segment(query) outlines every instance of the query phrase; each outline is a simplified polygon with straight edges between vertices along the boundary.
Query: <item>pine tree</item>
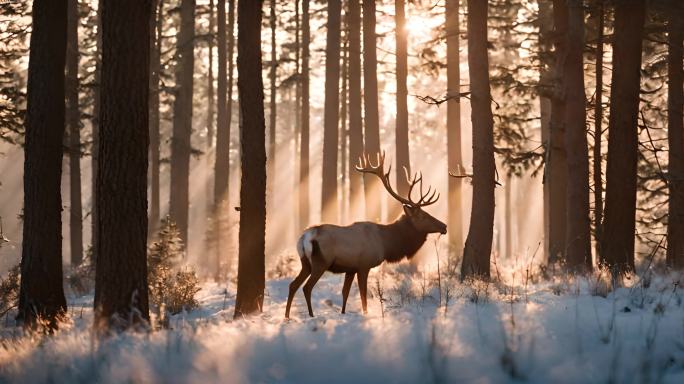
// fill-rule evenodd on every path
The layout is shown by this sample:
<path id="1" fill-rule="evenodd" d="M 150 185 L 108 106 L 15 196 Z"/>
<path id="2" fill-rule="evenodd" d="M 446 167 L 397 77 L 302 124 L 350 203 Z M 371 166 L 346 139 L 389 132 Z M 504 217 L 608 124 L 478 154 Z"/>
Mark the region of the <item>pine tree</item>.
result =
<path id="1" fill-rule="evenodd" d="M 102 0 L 102 57 L 103 65 L 102 70 L 99 154 L 97 188 L 97 208 L 99 213 L 97 227 L 99 239 L 97 252 L 95 298 L 94 302 L 96 327 L 103 330 L 119 330 L 146 324 L 149 320 L 147 274 L 147 178 L 149 139 L 149 71 L 150 55 L 149 36 L 151 32 L 149 22 L 153 9 L 151 0 Z"/>
<path id="2" fill-rule="evenodd" d="M 57 328 L 59 319 L 66 313 L 66 302 L 63 289 L 62 266 L 61 180 L 62 148 L 65 125 L 65 79 L 67 19 L 67 0 L 38 0 L 33 2 L 27 93 L 27 113 L 25 122 L 23 239 L 22 244 L 21 278 L 17 319 L 27 326 L 34 326 L 41 319 L 45 320 L 49 329 Z"/>

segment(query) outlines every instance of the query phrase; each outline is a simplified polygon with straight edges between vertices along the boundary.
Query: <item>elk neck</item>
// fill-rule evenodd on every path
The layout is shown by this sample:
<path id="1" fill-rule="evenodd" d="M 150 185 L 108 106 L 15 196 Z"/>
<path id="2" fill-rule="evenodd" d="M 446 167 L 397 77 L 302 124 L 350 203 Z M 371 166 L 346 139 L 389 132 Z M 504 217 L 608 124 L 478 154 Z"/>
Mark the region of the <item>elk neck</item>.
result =
<path id="1" fill-rule="evenodd" d="M 391 224 L 384 225 L 380 225 L 380 232 L 383 244 L 384 252 L 384 259 L 389 262 L 400 262 L 404 257 L 411 259 L 425 242 L 427 237 L 427 233 L 417 230 L 413 225 L 409 217 L 403 214 L 400 218 Z"/>

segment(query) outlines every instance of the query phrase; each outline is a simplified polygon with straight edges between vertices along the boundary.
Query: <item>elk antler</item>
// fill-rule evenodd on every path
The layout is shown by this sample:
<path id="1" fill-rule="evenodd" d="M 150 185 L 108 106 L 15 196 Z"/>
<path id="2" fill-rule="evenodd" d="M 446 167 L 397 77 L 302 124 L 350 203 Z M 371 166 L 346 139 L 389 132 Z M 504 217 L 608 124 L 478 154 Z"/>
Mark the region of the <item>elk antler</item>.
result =
<path id="1" fill-rule="evenodd" d="M 423 178 L 422 173 L 417 173 L 412 177 L 410 177 L 406 168 L 404 168 L 407 181 L 409 184 L 409 190 L 406 198 L 402 197 L 392 189 L 390 182 L 391 164 L 388 168 L 388 172 L 384 172 L 384 167 L 385 153 L 383 150 L 382 154 L 377 154 L 377 164 L 373 164 L 367 154 L 359 158 L 359 161 L 355 168 L 359 172 L 372 174 L 378 177 L 387 191 L 391 196 L 402 204 L 414 207 L 423 207 L 433 204 L 439 199 L 440 195 L 429 186 L 427 192 L 423 193 Z M 413 201 L 412 196 L 413 188 L 419 184 L 420 193 L 420 197 L 418 201 Z"/>

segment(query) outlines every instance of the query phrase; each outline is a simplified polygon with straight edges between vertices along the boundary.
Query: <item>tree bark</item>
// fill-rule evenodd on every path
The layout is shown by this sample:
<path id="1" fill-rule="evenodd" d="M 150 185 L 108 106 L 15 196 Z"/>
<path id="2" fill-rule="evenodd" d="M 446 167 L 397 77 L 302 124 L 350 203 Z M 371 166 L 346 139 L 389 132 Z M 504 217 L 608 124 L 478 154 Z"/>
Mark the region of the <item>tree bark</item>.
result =
<path id="1" fill-rule="evenodd" d="M 189 179 L 189 172 L 191 148 L 193 84 L 194 60 L 195 0 L 182 0 L 180 8 L 181 21 L 177 41 L 177 50 L 176 89 L 174 102 L 173 133 L 171 144 L 171 152 L 170 204 L 169 209 L 171 218 L 177 224 L 181 237 L 187 250 L 188 244 Z"/>
<path id="2" fill-rule="evenodd" d="M 310 193 L 309 188 L 309 127 L 310 123 L 309 118 L 310 111 L 309 92 L 309 85 L 310 25 L 309 0 L 302 0 L 302 53 L 301 94 L 302 101 L 301 110 L 300 152 L 299 193 L 299 224 L 300 228 L 305 228 L 309 225 L 310 215 L 309 199 Z"/>
<path id="3" fill-rule="evenodd" d="M 595 252 L 597 259 L 600 257 L 600 242 L 602 230 L 603 208 L 602 152 L 603 94 L 603 65 L 604 43 L 604 2 L 601 0 L 598 3 L 597 28 L 596 65 L 595 73 L 596 77 L 596 83 L 594 113 L 594 124 L 593 172 L 594 194 L 594 226 Z"/>
<path id="4" fill-rule="evenodd" d="M 375 13 L 376 9 L 375 0 L 363 0 L 363 65 L 364 87 L 363 97 L 364 101 L 365 141 L 364 152 L 373 158 L 381 153 L 380 145 L 377 68 L 376 39 L 376 17 Z M 381 219 L 381 196 L 382 190 L 378 178 L 364 174 L 364 184 L 367 220 L 377 221 Z"/>
<path id="5" fill-rule="evenodd" d="M 67 0 L 37 0 L 33 2 L 27 92 L 27 113 L 25 123 L 24 198 L 21 276 L 17 319 L 27 326 L 34 326 L 39 318 L 47 320 L 49 329 L 56 329 L 59 318 L 66 312 L 66 303 L 62 283 L 61 193 L 60 189 L 63 139 L 65 126 L 65 67 L 67 38 Z"/>
<path id="6" fill-rule="evenodd" d="M 407 102 L 408 92 L 407 87 L 408 65 L 408 46 L 406 26 L 405 7 L 405 0 L 395 0 L 396 48 L 396 79 L 397 83 L 396 106 L 397 107 L 395 140 L 396 146 L 396 166 L 395 170 L 397 190 L 402 196 L 406 196 L 408 192 L 408 181 L 404 169 L 411 175 L 409 147 L 408 109 Z M 398 216 L 402 211 L 401 207 L 393 202 L 394 208 L 390 210 L 392 218 Z"/>
<path id="7" fill-rule="evenodd" d="M 468 39 L 468 58 L 471 89 L 471 96 L 473 136 L 473 197 L 469 231 L 465 246 L 462 267 L 462 278 L 471 276 L 485 278 L 490 278 L 490 258 L 493 239 L 495 171 L 493 132 L 493 118 L 491 108 L 491 100 L 488 67 L 487 12 L 488 2 L 484 0 L 468 0 L 468 15 L 467 19 Z"/>
<path id="8" fill-rule="evenodd" d="M 99 219 L 97 225 L 99 240 L 94 307 L 96 328 L 118 330 L 145 324 L 149 321 L 147 275 L 147 178 L 149 135 L 149 106 L 148 102 L 150 49 L 149 42 L 150 26 L 149 22 L 152 11 L 152 0 L 102 0 L 103 67 L 102 72 L 101 139 L 99 143 L 100 152 L 97 184 Z"/>
<path id="9" fill-rule="evenodd" d="M 348 17 L 349 29 L 349 165 L 349 183 L 350 217 L 355 220 L 362 217 L 362 205 L 363 199 L 362 189 L 363 177 L 361 173 L 355 171 L 355 166 L 363 152 L 363 130 L 361 84 L 361 19 L 360 0 L 349 0 L 349 13 Z"/>
<path id="10" fill-rule="evenodd" d="M 684 16 L 684 4 L 678 1 L 672 1 L 670 6 L 668 24 L 668 130 L 669 152 L 669 209 L 668 232 L 668 247 L 666 257 L 667 265 L 676 269 L 684 269 L 684 129 L 683 116 L 684 94 L 683 85 L 684 81 L 683 66 Z"/>
<path id="11" fill-rule="evenodd" d="M 591 270 L 592 266 L 589 207 L 589 169 L 588 146 L 586 134 L 586 108 L 584 82 L 583 51 L 584 47 L 584 12 L 581 0 L 569 0 L 567 4 L 568 8 L 568 22 L 566 50 L 567 53 L 563 62 L 563 84 L 565 103 L 565 136 L 567 159 L 567 208 L 566 241 L 567 246 L 566 265 L 571 270 L 581 272 Z"/>
<path id="12" fill-rule="evenodd" d="M 568 26 L 568 12 L 566 0 L 553 0 L 554 40 L 555 49 L 553 55 L 554 61 L 553 74 L 549 83 L 551 104 L 548 140 L 546 144 L 546 152 L 545 183 L 548 183 L 548 223 L 549 227 L 548 250 L 548 262 L 552 264 L 564 259 L 566 252 L 567 188 L 567 156 L 565 148 L 565 105 L 562 93 L 563 64 L 567 55 L 565 38 Z"/>
<path id="13" fill-rule="evenodd" d="M 449 170 L 455 171 L 462 165 L 461 138 L 461 123 L 460 98 L 454 95 L 460 95 L 459 20 L 459 0 L 446 0 L 445 15 L 447 50 L 447 95 L 452 96 L 447 102 L 447 158 Z M 452 258 L 461 258 L 463 249 L 463 226 L 462 219 L 463 211 L 461 195 L 462 179 L 450 177 L 448 181 L 448 228 L 449 251 Z"/>
<path id="14" fill-rule="evenodd" d="M 237 292 L 234 317 L 262 311 L 265 283 L 265 235 L 266 213 L 266 164 L 265 141 L 264 98 L 262 74 L 261 43 L 261 14 L 262 0 L 238 1 L 238 86 L 242 119 L 241 130 L 241 166 L 242 170 L 240 199 L 239 257 Z"/>
<path id="15" fill-rule="evenodd" d="M 337 188 L 337 162 L 339 115 L 339 98 L 340 60 L 341 0 L 329 0 L 328 5 L 328 14 L 326 52 L 325 85 L 324 120 L 323 158 L 322 167 L 322 191 L 321 202 L 322 222 L 329 223 L 338 223 Z"/>
<path id="16" fill-rule="evenodd" d="M 224 240 L 229 239 L 227 222 L 229 191 L 230 157 L 230 144 L 232 109 L 233 68 L 235 0 L 228 0 L 228 41 L 226 50 L 226 37 L 225 0 L 218 0 L 218 24 L 217 28 L 218 38 L 218 48 L 217 117 L 217 138 L 214 170 L 215 174 L 214 187 L 214 201 L 215 209 L 214 228 L 216 239 L 215 256 L 210 267 L 215 271 L 215 277 L 219 277 L 220 264 Z M 228 81 L 226 84 L 226 71 L 228 71 Z"/>
<path id="17" fill-rule="evenodd" d="M 157 6 L 157 10 L 150 19 L 150 48 L 151 52 L 150 75 L 150 110 L 149 114 L 150 118 L 150 173 L 151 177 L 150 186 L 151 191 L 149 215 L 149 232 L 154 233 L 158 227 L 160 222 L 160 111 L 160 86 L 161 58 L 161 44 L 163 12 L 163 0 L 155 0 Z"/>
<path id="18" fill-rule="evenodd" d="M 615 273 L 634 271 L 634 247 L 637 179 L 638 139 L 637 119 L 639 106 L 640 74 L 642 47 L 642 38 L 645 16 L 645 0 L 640 0 L 618 2 L 615 6 L 615 25 L 613 55 L 613 74 L 611 87 L 607 171 L 607 175 L 603 237 L 601 241 L 601 261 Z"/>
<path id="19" fill-rule="evenodd" d="M 79 65 L 78 24 L 79 20 L 77 0 L 68 0 L 67 40 L 66 75 L 66 89 L 67 119 L 69 146 L 70 192 L 70 237 L 71 263 L 74 267 L 80 265 L 83 259 L 83 223 L 81 185 L 81 179 L 80 156 L 81 152 L 80 133 L 79 88 L 78 69 Z"/>

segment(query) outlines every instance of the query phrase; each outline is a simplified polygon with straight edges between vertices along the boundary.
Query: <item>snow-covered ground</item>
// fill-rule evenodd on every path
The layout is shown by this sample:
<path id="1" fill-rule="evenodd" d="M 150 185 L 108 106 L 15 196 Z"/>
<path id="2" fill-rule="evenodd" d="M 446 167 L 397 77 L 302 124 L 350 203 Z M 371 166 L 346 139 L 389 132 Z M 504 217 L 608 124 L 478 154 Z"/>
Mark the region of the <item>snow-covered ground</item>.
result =
<path id="1" fill-rule="evenodd" d="M 289 279 L 269 280 L 263 314 L 233 321 L 234 288 L 207 283 L 198 294 L 202 308 L 172 317 L 171 329 L 147 333 L 129 333 L 103 340 L 94 338 L 90 329 L 92 296 L 70 298 L 70 322 L 53 337 L 25 336 L 5 318 L 0 331 L 0 383 L 274 383 L 391 383 L 458 382 L 496 383 L 515 382 L 548 383 L 617 383 L 644 382 L 684 383 L 684 310 L 679 276 L 656 277 L 646 284 L 638 277 L 631 279 L 632 287 L 618 288 L 603 297 L 594 293 L 604 291 L 594 278 L 559 279 L 555 282 L 533 283 L 519 277 L 514 287 L 480 283 L 463 284 L 443 278 L 441 307 L 437 280 L 424 278 L 422 274 L 397 273 L 401 268 L 388 268 L 371 276 L 369 283 L 372 293 L 367 316 L 360 313 L 359 293 L 354 283 L 346 315 L 340 314 L 342 276 L 326 274 L 313 291 L 315 318 L 309 319 L 301 290 L 295 297 L 292 320 L 283 319 Z M 378 286 L 383 292 L 384 303 L 379 301 Z"/>

